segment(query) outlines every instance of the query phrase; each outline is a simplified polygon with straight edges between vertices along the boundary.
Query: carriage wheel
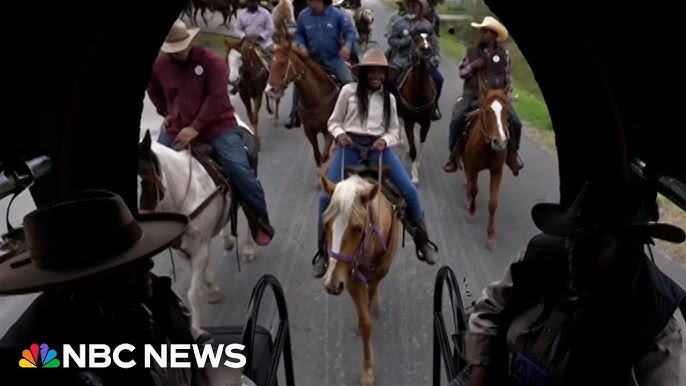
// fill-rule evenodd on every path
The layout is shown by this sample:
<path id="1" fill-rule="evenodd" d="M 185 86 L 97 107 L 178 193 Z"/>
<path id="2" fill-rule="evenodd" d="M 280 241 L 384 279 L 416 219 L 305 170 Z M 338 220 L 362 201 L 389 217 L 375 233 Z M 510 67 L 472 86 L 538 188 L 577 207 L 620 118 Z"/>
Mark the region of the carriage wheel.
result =
<path id="1" fill-rule="evenodd" d="M 466 361 L 464 357 L 464 335 L 467 329 L 467 320 L 464 309 L 461 293 L 453 271 L 450 267 L 444 266 L 439 269 L 436 277 L 434 291 L 434 318 L 433 341 L 433 386 L 441 386 L 441 361 L 445 368 L 447 380 L 450 381 L 456 377 L 466 365 Z M 443 316 L 443 295 L 446 284 L 449 293 L 452 315 L 456 333 L 450 339 L 447 332 L 445 320 Z M 450 340 L 454 341 L 452 346 Z"/>
<path id="2" fill-rule="evenodd" d="M 280 320 L 276 334 L 274 338 L 274 348 L 271 359 L 267 377 L 264 386 L 275 386 L 277 383 L 277 371 L 279 367 L 280 358 L 283 353 L 285 375 L 286 377 L 286 386 L 295 386 L 294 377 L 287 305 L 282 287 L 277 279 L 272 275 L 267 274 L 261 277 L 253 290 L 249 304 L 243 331 L 242 343 L 245 347 L 244 352 L 253 353 L 254 342 L 257 329 L 257 323 L 259 311 L 265 289 L 270 286 L 275 297 Z M 248 355 L 246 363 L 244 367 L 244 373 L 248 378 L 255 379 L 256 374 L 252 374 L 252 355 Z"/>

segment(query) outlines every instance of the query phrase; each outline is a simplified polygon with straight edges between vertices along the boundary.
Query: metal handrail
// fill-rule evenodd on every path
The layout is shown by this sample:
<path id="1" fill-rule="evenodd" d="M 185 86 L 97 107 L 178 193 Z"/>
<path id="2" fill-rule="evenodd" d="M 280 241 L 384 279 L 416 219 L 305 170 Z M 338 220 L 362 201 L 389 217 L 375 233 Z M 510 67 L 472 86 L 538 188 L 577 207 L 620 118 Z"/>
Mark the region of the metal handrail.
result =
<path id="1" fill-rule="evenodd" d="M 252 364 L 253 360 L 255 333 L 257 330 L 257 323 L 261 302 L 266 288 L 270 286 L 275 297 L 279 315 L 280 322 L 274 340 L 274 348 L 265 384 L 259 386 L 275 386 L 277 383 L 277 372 L 281 355 L 283 352 L 285 374 L 286 378 L 286 386 L 295 386 L 292 355 L 287 306 L 283 290 L 277 278 L 269 274 L 262 276 L 254 288 L 249 303 L 241 341 L 245 347 L 244 351 L 251 354 L 246 358 L 246 364 L 242 373 L 253 380 L 257 377 L 253 372 L 253 368 Z"/>
<path id="2" fill-rule="evenodd" d="M 445 368 L 448 381 L 455 379 L 465 364 L 461 354 L 463 350 L 460 334 L 467 330 L 467 325 L 461 293 L 455 275 L 451 268 L 447 266 L 443 266 L 439 270 L 436 277 L 434 289 L 434 309 L 433 350 L 433 386 L 441 386 L 441 359 Z M 448 289 L 454 325 L 456 326 L 456 338 L 455 335 L 452 350 L 443 315 L 443 295 L 446 283 Z"/>

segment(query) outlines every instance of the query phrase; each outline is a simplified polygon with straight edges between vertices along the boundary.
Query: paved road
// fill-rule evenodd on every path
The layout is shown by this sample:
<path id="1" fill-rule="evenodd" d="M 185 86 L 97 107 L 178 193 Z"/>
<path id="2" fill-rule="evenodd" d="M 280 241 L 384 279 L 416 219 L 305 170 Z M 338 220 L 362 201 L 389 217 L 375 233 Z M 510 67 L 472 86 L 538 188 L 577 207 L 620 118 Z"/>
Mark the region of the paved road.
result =
<path id="1" fill-rule="evenodd" d="M 462 174 L 447 175 L 440 169 L 446 155 L 448 113 L 461 87 L 455 64 L 445 59 L 441 67 L 446 80 L 441 106 L 446 118 L 434 124 L 430 133 L 421 172 L 420 193 L 424 204 L 430 233 L 440 249 L 440 264 L 431 267 L 416 260 L 411 239 L 402 250 L 390 274 L 381 286 L 383 314 L 374 321 L 373 346 L 375 350 L 377 386 L 413 386 L 430 384 L 431 374 L 433 281 L 439 266 L 448 263 L 477 295 L 484 285 L 499 277 L 511 257 L 523 249 L 528 241 L 537 231 L 530 218 L 530 207 L 537 202 L 558 200 L 558 178 L 555 160 L 527 138 L 523 138 L 522 151 L 526 168 L 517 179 L 506 172 L 497 217 L 499 249 L 492 252 L 485 248 L 486 206 L 483 194 L 478 201 L 480 217 L 474 225 L 464 222 L 466 214 Z M 255 261 L 238 272 L 234 255 L 222 257 L 217 242 L 215 267 L 225 295 L 225 302 L 205 308 L 206 317 L 211 324 L 242 324 L 252 287 L 264 273 L 274 274 L 283 285 L 289 305 L 296 381 L 299 386 L 324 386 L 357 385 L 362 365 L 361 342 L 354 333 L 357 324 L 355 310 L 348 295 L 333 297 L 325 293 L 321 281 L 310 277 L 310 259 L 314 251 L 316 238 L 315 229 L 318 192 L 314 190 L 315 173 L 311 151 L 300 129 L 286 130 L 280 125 L 272 126 L 272 118 L 263 112 L 261 120 L 263 143 L 259 172 L 266 190 L 269 208 L 277 234 L 271 245 L 258 251 Z M 0 297 L 0 334 L 4 332 L 34 296 Z M 388 12 L 380 2 L 368 0 L 376 15 L 374 38 L 379 42 Z M 188 266 L 181 260 L 176 258 L 177 280 L 175 287 L 181 295 L 188 289 Z M 658 255 L 658 264 L 686 287 L 686 274 L 673 263 Z M 16 203 L 11 217 L 16 224 L 33 206 L 29 196 L 23 195 Z M 157 128 L 161 120 L 146 99 L 141 128 Z M 268 301 L 261 315 L 261 324 L 275 328 L 276 312 Z M 155 271 L 162 274 L 171 274 L 169 253 L 157 257 Z M 481 190 L 487 192 L 486 174 L 481 177 Z M 235 98 L 236 109 L 244 116 L 242 104 Z M 282 103 L 282 118 L 290 101 Z M 0 202 L 2 214 L 7 204 L 7 199 Z"/>

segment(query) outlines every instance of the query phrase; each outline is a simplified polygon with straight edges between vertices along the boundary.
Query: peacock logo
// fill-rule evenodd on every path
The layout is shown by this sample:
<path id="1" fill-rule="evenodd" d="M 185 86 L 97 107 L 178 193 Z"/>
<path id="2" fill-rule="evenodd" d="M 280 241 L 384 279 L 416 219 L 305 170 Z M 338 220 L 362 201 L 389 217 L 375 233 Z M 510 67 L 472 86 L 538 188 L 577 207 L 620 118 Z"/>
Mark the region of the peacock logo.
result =
<path id="1" fill-rule="evenodd" d="M 29 349 L 23 350 L 21 358 L 18 363 L 21 368 L 58 368 L 61 364 L 54 349 L 50 349 L 48 345 L 44 343 L 39 346 L 39 345 L 35 343 L 30 345 Z"/>

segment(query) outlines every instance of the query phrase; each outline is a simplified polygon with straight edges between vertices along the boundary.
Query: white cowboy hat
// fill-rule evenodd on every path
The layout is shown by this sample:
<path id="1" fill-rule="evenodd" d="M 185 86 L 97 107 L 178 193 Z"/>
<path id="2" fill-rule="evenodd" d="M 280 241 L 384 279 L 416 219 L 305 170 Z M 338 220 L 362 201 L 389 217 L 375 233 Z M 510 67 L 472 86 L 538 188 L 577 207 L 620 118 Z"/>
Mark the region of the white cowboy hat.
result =
<path id="1" fill-rule="evenodd" d="M 199 32 L 200 28 L 194 28 L 188 29 L 185 23 L 178 19 L 173 25 L 160 50 L 166 53 L 175 53 L 183 51 L 187 48 Z"/>
<path id="2" fill-rule="evenodd" d="M 504 25 L 494 18 L 490 16 L 486 16 L 481 23 L 472 22 L 471 26 L 475 28 L 487 28 L 497 33 L 496 41 L 501 42 L 505 42 L 508 38 L 508 32 Z"/>
<path id="3" fill-rule="evenodd" d="M 339 6 L 346 0 L 333 0 L 332 5 L 335 6 Z"/>

